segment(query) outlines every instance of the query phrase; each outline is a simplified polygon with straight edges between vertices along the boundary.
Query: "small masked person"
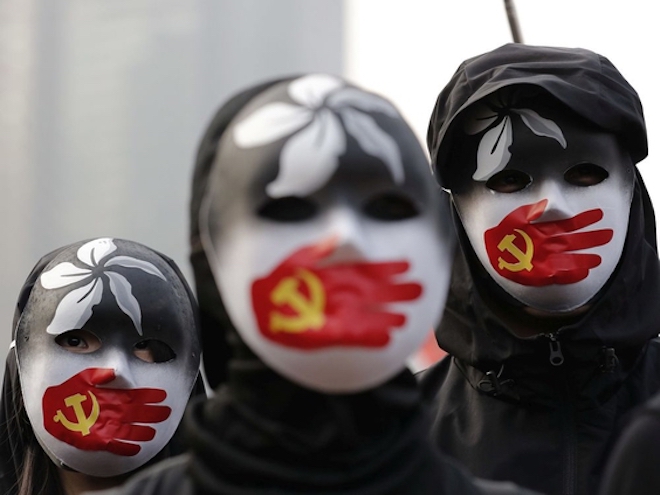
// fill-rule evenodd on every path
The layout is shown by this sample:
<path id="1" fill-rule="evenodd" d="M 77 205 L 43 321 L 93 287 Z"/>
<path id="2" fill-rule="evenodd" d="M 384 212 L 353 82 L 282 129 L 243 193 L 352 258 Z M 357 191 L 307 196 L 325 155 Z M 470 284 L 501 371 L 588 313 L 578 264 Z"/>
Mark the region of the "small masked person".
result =
<path id="1" fill-rule="evenodd" d="M 309 74 L 268 82 L 242 91 L 218 110 L 201 144 L 193 183 L 191 252 L 202 314 L 207 314 L 205 334 L 228 339 L 232 351 L 225 380 L 208 400 L 191 403 L 183 423 L 190 454 L 166 461 L 136 476 L 113 494 L 405 494 L 524 493 L 512 485 L 474 480 L 452 462 L 446 462 L 430 442 L 428 416 L 414 375 L 406 369 L 406 362 L 439 319 L 448 288 L 450 264 L 455 243 L 448 206 L 431 176 L 422 146 L 391 102 L 328 74 Z M 214 347 L 210 338 L 204 342 L 205 358 L 214 360 Z"/>
<path id="2" fill-rule="evenodd" d="M 613 433 L 624 414 L 660 388 L 660 356 L 657 335 L 660 330 L 659 273 L 654 215 L 648 194 L 635 164 L 647 156 L 645 124 L 638 95 L 607 58 L 587 50 L 509 44 L 463 62 L 438 98 L 429 126 L 428 143 L 437 180 L 449 191 L 461 248 L 454 262 L 451 286 L 443 318 L 436 331 L 438 343 L 450 356 L 421 374 L 424 391 L 434 410 L 433 440 L 478 476 L 493 479 L 506 479 L 548 494 L 594 494 Z"/>
<path id="3" fill-rule="evenodd" d="M 14 321 L 12 346 L 7 357 L 0 411 L 0 486 L 3 495 L 71 495 L 118 485 L 138 469 L 152 462 L 181 452 L 177 429 L 191 393 L 205 396 L 199 372 L 201 350 L 194 295 L 172 260 L 139 243 L 121 239 L 98 238 L 69 245 L 47 254 L 34 267 L 20 293 Z"/>

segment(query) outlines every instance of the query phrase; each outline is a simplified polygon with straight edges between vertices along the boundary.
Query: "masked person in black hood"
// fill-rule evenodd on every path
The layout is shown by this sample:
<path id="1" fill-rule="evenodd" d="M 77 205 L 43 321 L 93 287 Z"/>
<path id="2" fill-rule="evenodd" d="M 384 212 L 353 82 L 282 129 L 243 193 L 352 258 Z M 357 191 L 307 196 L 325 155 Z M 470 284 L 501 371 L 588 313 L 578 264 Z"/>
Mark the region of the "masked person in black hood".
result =
<path id="1" fill-rule="evenodd" d="M 190 394 L 205 395 L 199 371 L 201 349 L 194 296 L 175 263 L 168 258 L 138 243 L 121 239 L 98 238 L 68 245 L 47 254 L 35 265 L 20 293 L 14 320 L 12 347 L 7 357 L 0 411 L 0 487 L 3 495 L 76 495 L 86 490 L 96 490 L 120 484 L 131 474 L 145 465 L 181 452 L 177 430 Z"/>
<path id="2" fill-rule="evenodd" d="M 429 418 L 417 382 L 405 363 L 439 319 L 446 296 L 455 241 L 448 205 L 429 173 L 427 158 L 413 132 L 391 102 L 329 74 L 308 74 L 265 83 L 242 91 L 218 110 L 200 146 L 193 184 L 191 249 L 197 287 L 209 335 L 228 340 L 232 352 L 224 381 L 208 400 L 193 403 L 183 420 L 190 449 L 188 454 L 153 467 L 110 494 L 444 494 L 527 493 L 510 484 L 476 480 L 442 456 L 429 439 Z M 211 338 L 204 342 L 206 360 L 215 359 Z"/>
<path id="3" fill-rule="evenodd" d="M 424 392 L 434 408 L 433 439 L 479 477 L 506 480 L 550 494 L 595 494 L 615 428 L 626 413 L 660 388 L 660 359 L 657 335 L 660 330 L 659 275 L 654 211 L 636 164 L 647 156 L 645 123 L 638 95 L 608 59 L 589 50 L 509 44 L 463 62 L 437 100 L 428 131 L 428 143 L 437 180 L 450 194 L 461 248 L 455 257 L 451 286 L 443 318 L 436 331 L 438 343 L 450 356 L 420 375 Z"/>

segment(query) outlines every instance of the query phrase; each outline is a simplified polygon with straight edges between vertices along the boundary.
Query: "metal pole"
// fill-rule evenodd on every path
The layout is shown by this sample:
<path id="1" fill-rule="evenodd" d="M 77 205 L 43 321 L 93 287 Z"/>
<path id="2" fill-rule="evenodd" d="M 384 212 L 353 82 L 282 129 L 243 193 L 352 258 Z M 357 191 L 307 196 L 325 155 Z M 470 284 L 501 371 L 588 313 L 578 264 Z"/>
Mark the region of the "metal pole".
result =
<path id="1" fill-rule="evenodd" d="M 520 29 L 517 17 L 515 6 L 513 0 L 504 0 L 507 16 L 512 36 L 515 43 L 523 43 L 522 39 L 522 35 Z"/>

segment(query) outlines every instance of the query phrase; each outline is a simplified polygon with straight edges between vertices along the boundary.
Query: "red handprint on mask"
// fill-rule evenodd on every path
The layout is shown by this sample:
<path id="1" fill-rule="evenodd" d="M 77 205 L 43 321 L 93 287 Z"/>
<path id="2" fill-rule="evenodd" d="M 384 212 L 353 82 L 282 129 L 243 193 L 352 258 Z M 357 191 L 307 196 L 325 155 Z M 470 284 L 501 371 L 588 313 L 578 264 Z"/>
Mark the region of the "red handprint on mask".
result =
<path id="1" fill-rule="evenodd" d="M 532 286 L 544 286 L 554 284 L 572 284 L 587 278 L 589 270 L 601 264 L 601 258 L 598 254 L 578 253 L 573 252 L 607 244 L 613 238 L 613 231 L 609 229 L 601 229 L 584 232 L 574 232 L 600 221 L 604 215 L 601 209 L 594 209 L 585 211 L 571 218 L 545 222 L 531 223 L 542 215 L 547 205 L 547 199 L 534 204 L 521 206 L 510 213 L 495 227 L 485 232 L 484 239 L 490 263 L 501 276 L 523 285 Z"/>
<path id="2" fill-rule="evenodd" d="M 386 303 L 416 300 L 422 294 L 422 286 L 417 283 L 398 283 L 393 280 L 395 276 L 405 273 L 409 268 L 408 261 L 378 262 L 354 262 L 319 266 L 321 261 L 332 253 L 336 247 L 335 240 L 313 246 L 307 246 L 297 251 L 285 260 L 267 277 L 256 280 L 252 286 L 252 300 L 260 331 L 268 339 L 286 346 L 302 349 L 314 349 L 333 346 L 383 347 L 389 343 L 391 330 L 402 325 L 407 321 L 405 315 L 388 311 L 385 307 Z"/>
<path id="3" fill-rule="evenodd" d="M 54 437 L 79 449 L 90 451 L 108 451 L 116 455 L 127 456 L 136 455 L 141 449 L 140 445 L 130 442 L 140 442 L 152 440 L 156 432 L 154 428 L 137 423 L 157 423 L 166 420 L 171 412 L 171 407 L 153 404 L 163 401 L 167 395 L 164 390 L 147 388 L 128 389 L 101 388 L 97 386 L 107 384 L 116 378 L 113 369 L 91 368 L 84 370 L 57 386 L 49 387 L 44 394 L 42 402 L 45 428 Z"/>

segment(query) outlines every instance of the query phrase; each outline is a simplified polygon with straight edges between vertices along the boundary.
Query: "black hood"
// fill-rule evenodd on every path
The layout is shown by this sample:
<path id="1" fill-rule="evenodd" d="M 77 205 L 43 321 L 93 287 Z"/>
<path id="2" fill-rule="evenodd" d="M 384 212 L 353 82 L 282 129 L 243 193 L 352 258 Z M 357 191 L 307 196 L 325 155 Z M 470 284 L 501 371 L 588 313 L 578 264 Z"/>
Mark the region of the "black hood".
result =
<path id="1" fill-rule="evenodd" d="M 618 135 L 636 164 L 647 155 L 646 130 L 640 101 L 635 91 L 607 59 L 587 50 L 507 44 L 491 52 L 465 61 L 439 96 L 429 125 L 428 143 L 437 180 L 442 183 L 446 181 L 450 165 L 447 160 L 452 124 L 458 115 L 471 104 L 502 87 L 529 84 L 541 87 L 582 116 L 602 128 Z M 641 176 L 635 165 L 635 186 L 626 241 L 620 262 L 609 281 L 591 303 L 589 311 L 580 318 L 555 325 L 552 334 L 559 332 L 564 340 L 595 347 L 638 348 L 657 335 L 660 307 L 653 299 L 660 289 L 660 266 L 658 262 L 654 210 Z M 479 262 L 455 213 L 454 217 L 462 248 L 456 255 L 450 292 L 442 321 L 435 333 L 440 346 L 463 362 L 483 370 L 492 368 L 512 358 L 533 357 L 538 351 L 539 338 L 517 338 L 511 330 L 513 320 L 521 316 L 520 305 L 493 281 Z M 547 350 L 547 340 L 542 343 Z"/>
<path id="2" fill-rule="evenodd" d="M 519 44 L 506 44 L 492 51 L 466 60 L 458 68 L 450 81 L 439 94 L 429 124 L 427 139 L 433 170 L 439 182 L 444 182 L 450 144 L 451 127 L 457 116 L 473 103 L 502 88 L 515 85 L 532 85 L 543 89 L 584 118 L 605 130 L 620 136 L 635 164 L 645 158 L 648 152 L 646 130 L 642 107 L 637 93 L 607 58 L 591 51 L 579 48 L 544 47 Z"/>

